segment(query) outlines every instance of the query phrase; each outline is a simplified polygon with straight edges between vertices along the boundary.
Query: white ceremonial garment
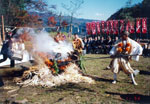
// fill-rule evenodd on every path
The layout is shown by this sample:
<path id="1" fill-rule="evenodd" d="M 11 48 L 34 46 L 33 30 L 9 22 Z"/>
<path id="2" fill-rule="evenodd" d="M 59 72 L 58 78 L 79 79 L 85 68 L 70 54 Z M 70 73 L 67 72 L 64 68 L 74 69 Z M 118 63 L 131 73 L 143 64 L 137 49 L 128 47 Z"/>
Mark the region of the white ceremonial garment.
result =
<path id="1" fill-rule="evenodd" d="M 129 54 L 129 55 L 133 55 L 131 58 L 132 60 L 139 61 L 139 55 L 142 55 L 143 49 L 141 45 L 135 41 L 129 38 L 127 40 L 131 45 L 132 46 L 131 51 Z M 117 51 L 117 47 L 118 43 L 122 42 L 122 39 L 118 39 L 120 40 L 116 41 L 115 45 L 113 47 L 110 51 L 109 54 L 112 55 L 116 55 Z"/>
<path id="2" fill-rule="evenodd" d="M 118 40 L 110 51 L 110 55 L 115 55 L 120 53 L 117 52 L 118 44 L 122 42 L 123 44 L 123 48 L 125 48 L 126 44 L 129 43 L 131 44 L 131 52 L 126 54 L 127 55 L 134 55 L 130 58 L 133 60 L 138 61 L 139 59 L 139 55 L 142 55 L 142 52 L 143 50 L 140 44 L 139 44 L 133 40 L 129 38 L 125 41 L 121 41 L 123 40 L 121 39 Z M 132 67 L 130 65 L 128 58 L 121 57 L 117 58 L 118 57 L 114 58 L 113 59 L 111 63 L 111 66 L 110 66 L 112 70 L 113 73 L 119 73 L 120 70 L 124 71 L 127 75 L 128 74 L 134 73 L 134 69 L 132 69 Z"/>

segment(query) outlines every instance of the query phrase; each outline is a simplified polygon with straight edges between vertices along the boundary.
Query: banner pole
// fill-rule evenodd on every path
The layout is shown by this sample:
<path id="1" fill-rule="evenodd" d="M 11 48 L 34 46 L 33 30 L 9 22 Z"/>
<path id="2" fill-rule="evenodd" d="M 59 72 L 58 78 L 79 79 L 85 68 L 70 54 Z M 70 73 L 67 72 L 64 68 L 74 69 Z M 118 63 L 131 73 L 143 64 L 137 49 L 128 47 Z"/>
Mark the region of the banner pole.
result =
<path id="1" fill-rule="evenodd" d="M 2 43 L 2 37 L 1 30 L 1 26 L 0 28 L 0 46 Z"/>
<path id="2" fill-rule="evenodd" d="M 1 19 L 2 17 L 2 34 L 3 36 L 2 41 L 6 40 L 5 39 L 5 35 L 4 24 L 4 16 L 2 15 Z"/>

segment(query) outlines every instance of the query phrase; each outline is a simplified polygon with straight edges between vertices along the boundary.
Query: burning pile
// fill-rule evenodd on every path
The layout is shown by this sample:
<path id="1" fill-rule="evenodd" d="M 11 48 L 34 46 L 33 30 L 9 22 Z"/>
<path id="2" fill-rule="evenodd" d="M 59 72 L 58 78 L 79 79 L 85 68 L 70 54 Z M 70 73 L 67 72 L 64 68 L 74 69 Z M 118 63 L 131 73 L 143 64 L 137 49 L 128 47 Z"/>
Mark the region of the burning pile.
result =
<path id="1" fill-rule="evenodd" d="M 59 42 L 59 43 L 49 36 L 49 34 L 45 32 L 41 32 L 37 33 L 32 31 L 33 32 L 28 32 L 29 35 L 32 36 L 32 42 L 33 50 L 29 52 L 32 54 L 32 55 L 37 64 L 36 66 L 33 66 L 29 68 L 30 69 L 24 72 L 22 77 L 16 80 L 17 84 L 28 85 L 38 85 L 45 86 L 49 87 L 56 86 L 67 83 L 76 83 L 85 82 L 91 84 L 95 83 L 93 79 L 89 77 L 83 75 L 80 68 L 76 64 L 76 59 L 73 59 L 72 56 L 73 54 L 71 53 L 73 50 L 72 44 L 68 42 L 64 41 Z M 22 30 L 18 31 L 21 32 Z"/>

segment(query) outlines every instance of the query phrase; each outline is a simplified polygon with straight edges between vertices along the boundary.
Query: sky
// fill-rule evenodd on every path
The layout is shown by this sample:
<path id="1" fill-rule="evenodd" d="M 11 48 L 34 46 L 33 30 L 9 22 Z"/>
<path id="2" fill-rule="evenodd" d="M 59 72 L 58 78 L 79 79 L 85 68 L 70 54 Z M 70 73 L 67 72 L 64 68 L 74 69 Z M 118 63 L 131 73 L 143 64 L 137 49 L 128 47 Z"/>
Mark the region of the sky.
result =
<path id="1" fill-rule="evenodd" d="M 78 15 L 75 15 L 75 17 L 80 18 L 89 19 L 102 20 L 106 20 L 114 13 L 118 10 L 123 7 L 125 7 L 126 3 L 129 0 L 84 0 L 84 2 L 81 6 L 81 7 L 77 12 Z M 56 9 L 57 13 L 63 12 L 61 13 L 64 15 L 68 15 L 69 13 L 62 7 L 62 3 L 67 4 L 65 5 L 70 5 L 70 1 L 74 1 L 72 0 L 43 0 L 49 5 L 56 5 L 57 11 Z M 140 3 L 144 0 L 132 0 L 132 5 L 139 3 Z"/>

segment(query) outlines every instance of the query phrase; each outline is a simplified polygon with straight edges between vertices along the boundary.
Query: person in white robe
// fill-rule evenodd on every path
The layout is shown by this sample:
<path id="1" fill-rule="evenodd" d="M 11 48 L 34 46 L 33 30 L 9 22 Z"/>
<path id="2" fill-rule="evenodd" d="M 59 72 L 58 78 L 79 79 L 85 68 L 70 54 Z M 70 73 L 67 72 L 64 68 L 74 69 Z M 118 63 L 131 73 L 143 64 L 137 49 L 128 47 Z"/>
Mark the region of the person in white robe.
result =
<path id="1" fill-rule="evenodd" d="M 21 61 L 23 59 L 23 55 L 25 48 L 25 46 L 21 39 L 16 40 L 18 39 L 14 39 L 10 48 L 9 49 L 10 58 L 16 60 Z"/>
<path id="2" fill-rule="evenodd" d="M 128 37 L 129 33 L 130 32 L 125 31 L 125 32 L 121 34 L 121 39 L 118 40 L 110 51 L 110 54 L 113 59 L 112 60 L 110 64 L 110 69 L 111 67 L 113 74 L 114 72 L 114 81 L 111 83 L 115 84 L 117 81 L 117 75 L 119 72 L 121 70 L 127 74 L 131 76 L 132 81 L 134 85 L 138 85 L 137 84 L 134 78 L 134 74 L 137 74 L 137 70 L 134 70 L 130 65 L 129 61 L 133 60 L 138 61 L 139 61 L 139 56 L 142 55 L 142 50 L 143 52 L 142 46 L 140 44 L 133 40 Z"/>

